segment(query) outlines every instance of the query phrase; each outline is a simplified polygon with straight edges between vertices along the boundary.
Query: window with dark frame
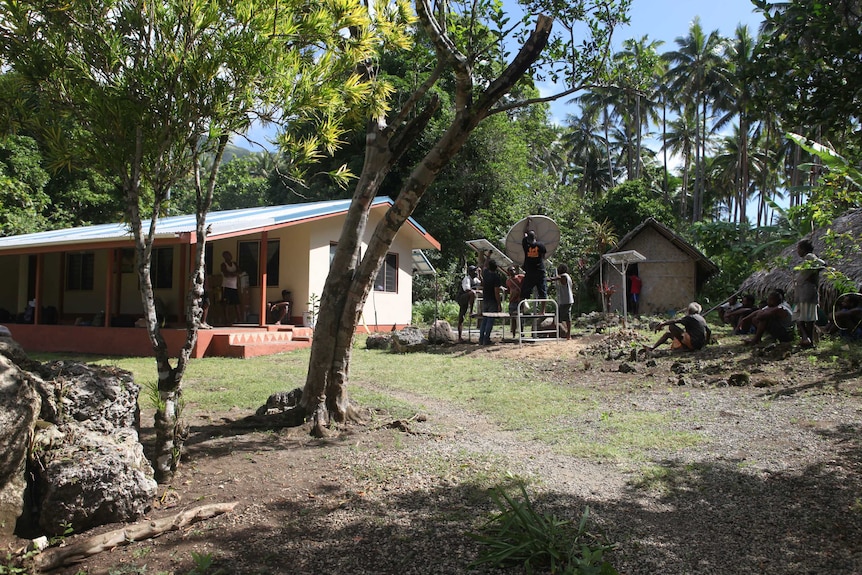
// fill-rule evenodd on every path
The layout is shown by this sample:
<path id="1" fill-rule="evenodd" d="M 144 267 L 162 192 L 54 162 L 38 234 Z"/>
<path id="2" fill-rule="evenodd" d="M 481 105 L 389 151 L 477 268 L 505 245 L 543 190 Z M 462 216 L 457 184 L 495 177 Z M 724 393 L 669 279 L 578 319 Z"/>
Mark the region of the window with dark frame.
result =
<path id="1" fill-rule="evenodd" d="M 398 265 L 397 254 L 393 253 L 388 253 L 385 258 L 381 268 L 379 271 L 374 283 L 374 287 L 375 291 L 379 291 L 391 293 L 397 293 L 397 287 Z"/>
<path id="2" fill-rule="evenodd" d="M 256 240 L 254 241 L 241 241 L 238 245 L 238 266 L 240 270 L 247 273 L 250 287 L 258 287 L 259 265 L 259 248 L 260 242 Z M 268 240 L 267 249 L 267 287 L 279 286 L 280 260 L 280 240 Z"/>
<path id="3" fill-rule="evenodd" d="M 170 247 L 154 248 L 152 251 L 150 275 L 152 283 L 154 289 L 171 289 L 173 286 L 173 262 L 174 250 L 171 246 Z"/>
<path id="4" fill-rule="evenodd" d="M 81 291 L 92 290 L 94 285 L 94 266 L 95 262 L 94 253 L 90 252 L 86 253 L 73 253 L 67 254 L 66 269 L 66 289 L 70 291 Z"/>

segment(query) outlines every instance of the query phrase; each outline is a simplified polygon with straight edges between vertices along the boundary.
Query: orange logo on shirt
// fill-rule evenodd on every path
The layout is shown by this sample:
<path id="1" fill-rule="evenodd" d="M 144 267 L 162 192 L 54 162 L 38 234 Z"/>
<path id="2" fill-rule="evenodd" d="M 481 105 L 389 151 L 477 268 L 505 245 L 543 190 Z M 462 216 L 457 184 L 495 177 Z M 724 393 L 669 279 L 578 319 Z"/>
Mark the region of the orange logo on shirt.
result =
<path id="1" fill-rule="evenodd" d="M 538 246 L 532 246 L 528 248 L 527 253 L 527 257 L 534 258 L 538 258 L 539 256 L 539 250 Z"/>

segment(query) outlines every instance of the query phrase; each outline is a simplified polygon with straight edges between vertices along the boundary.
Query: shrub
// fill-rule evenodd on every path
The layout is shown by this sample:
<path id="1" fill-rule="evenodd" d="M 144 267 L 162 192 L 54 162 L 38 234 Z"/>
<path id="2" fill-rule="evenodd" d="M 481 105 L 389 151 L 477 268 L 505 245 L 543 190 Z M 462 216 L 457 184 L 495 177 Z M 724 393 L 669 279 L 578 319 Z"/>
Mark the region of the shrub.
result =
<path id="1" fill-rule="evenodd" d="M 482 534 L 468 534 L 485 546 L 479 558 L 471 563 L 472 567 L 487 564 L 502 566 L 523 565 L 528 573 L 538 571 L 566 575 L 617 575 L 617 571 L 603 557 L 613 546 L 602 543 L 586 530 L 590 508 L 585 510 L 576 529 L 570 521 L 537 512 L 530 500 L 523 483 L 518 483 L 523 500 L 516 500 L 498 488 L 492 492 L 495 503 L 500 511 L 481 527 Z"/>
<path id="2" fill-rule="evenodd" d="M 412 310 L 412 320 L 414 324 L 431 324 L 435 319 L 435 312 L 439 319 L 443 319 L 452 324 L 457 323 L 458 309 L 458 305 L 456 302 L 449 300 L 438 302 L 436 306 L 434 300 L 422 300 L 414 303 Z"/>

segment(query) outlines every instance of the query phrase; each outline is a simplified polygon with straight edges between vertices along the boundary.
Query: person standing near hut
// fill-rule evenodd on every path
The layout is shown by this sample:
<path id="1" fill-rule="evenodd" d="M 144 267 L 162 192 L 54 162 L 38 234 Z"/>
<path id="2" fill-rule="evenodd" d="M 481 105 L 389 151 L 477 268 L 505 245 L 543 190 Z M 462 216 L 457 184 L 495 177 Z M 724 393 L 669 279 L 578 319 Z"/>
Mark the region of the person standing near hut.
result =
<path id="1" fill-rule="evenodd" d="M 549 279 L 559 283 L 557 290 L 558 312 L 558 318 L 562 329 L 563 337 L 567 340 L 571 340 L 571 311 L 574 301 L 572 287 L 572 279 L 568 272 L 568 267 L 564 264 L 560 264 L 557 268 L 557 275 Z"/>
<path id="2" fill-rule="evenodd" d="M 521 292 L 521 299 L 531 299 L 535 288 L 538 292 L 539 299 L 547 299 L 547 288 L 545 262 L 547 251 L 545 245 L 537 238 L 535 230 L 531 229 L 531 218 L 527 217 L 525 225 L 525 230 L 522 245 L 524 253 L 524 261 L 523 265 L 524 275 Z M 545 302 L 541 302 L 541 314 L 545 313 Z"/>
<path id="3" fill-rule="evenodd" d="M 521 298 L 521 286 L 524 278 L 524 274 L 518 272 L 518 267 L 512 264 L 507 270 L 506 288 L 508 292 L 508 310 L 512 318 L 510 322 L 512 337 L 516 337 L 516 329 L 519 329 L 518 322 L 518 309 Z"/>
<path id="4" fill-rule="evenodd" d="M 817 319 L 817 314 L 819 299 L 819 273 L 825 266 L 825 262 L 815 255 L 812 243 L 808 240 L 801 240 L 797 245 L 797 254 L 803 259 L 802 263 L 794 268 L 796 272 L 795 297 L 795 306 L 793 312 L 793 318 L 797 325 L 800 335 L 800 346 L 804 348 L 813 347 L 815 334 L 814 326 Z"/>
<path id="5" fill-rule="evenodd" d="M 489 259 L 487 268 L 482 275 L 482 290 L 483 294 L 482 307 L 483 315 L 480 326 L 479 345 L 491 345 L 491 334 L 494 322 L 494 317 L 487 316 L 486 313 L 495 313 L 501 311 L 501 289 L 503 285 L 503 279 L 497 271 L 498 265 L 493 259 Z"/>

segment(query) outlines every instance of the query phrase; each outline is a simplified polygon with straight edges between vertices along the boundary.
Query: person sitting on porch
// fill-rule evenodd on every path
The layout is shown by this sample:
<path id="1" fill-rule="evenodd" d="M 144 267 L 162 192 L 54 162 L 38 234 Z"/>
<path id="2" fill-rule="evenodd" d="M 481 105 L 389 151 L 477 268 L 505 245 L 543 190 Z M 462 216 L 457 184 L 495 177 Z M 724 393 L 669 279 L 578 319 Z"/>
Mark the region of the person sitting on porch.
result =
<path id="1" fill-rule="evenodd" d="M 654 331 L 658 331 L 664 327 L 669 328 L 656 342 L 653 346 L 645 346 L 649 351 L 653 351 L 666 342 L 672 339 L 672 349 L 699 350 L 707 344 L 711 337 L 711 331 L 705 320 L 700 314 L 703 306 L 696 302 L 691 302 L 687 308 L 687 315 L 679 319 L 672 319 L 654 325 Z"/>
<path id="2" fill-rule="evenodd" d="M 277 318 L 273 325 L 281 325 L 282 321 L 288 313 L 292 305 L 291 291 L 285 289 L 281 291 L 282 299 L 278 301 L 268 303 L 268 310 Z"/>

